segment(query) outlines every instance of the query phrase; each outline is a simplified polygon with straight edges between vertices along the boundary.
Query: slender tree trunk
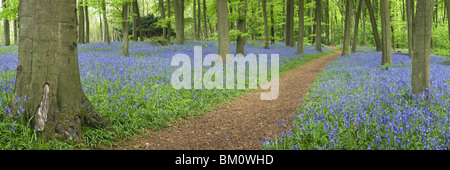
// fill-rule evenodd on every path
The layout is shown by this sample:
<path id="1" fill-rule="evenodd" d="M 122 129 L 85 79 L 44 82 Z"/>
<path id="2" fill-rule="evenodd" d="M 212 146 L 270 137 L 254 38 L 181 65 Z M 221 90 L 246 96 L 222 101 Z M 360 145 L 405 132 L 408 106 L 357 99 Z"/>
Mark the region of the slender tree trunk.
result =
<path id="1" fill-rule="evenodd" d="M 86 1 L 85 3 L 85 7 L 84 5 L 85 13 L 85 43 L 90 43 L 90 27 L 89 14 L 88 10 L 89 12 L 88 6 Z"/>
<path id="2" fill-rule="evenodd" d="M 430 52 L 431 46 L 430 46 L 432 31 L 432 16 L 433 10 L 434 0 L 419 0 L 417 3 L 413 32 L 414 32 L 414 56 L 412 60 L 412 93 L 417 95 L 423 92 L 428 93 L 427 98 L 430 95 L 428 89 L 426 89 L 430 87 Z"/>
<path id="3" fill-rule="evenodd" d="M 362 16 L 363 24 L 362 22 L 363 29 L 364 45 L 365 46 L 367 46 L 367 42 L 366 27 L 366 9 L 365 0 L 362 0 Z"/>
<path id="4" fill-rule="evenodd" d="M 325 23 L 326 21 L 325 28 L 325 33 L 326 35 L 325 40 L 325 44 L 329 45 L 330 43 L 330 21 L 329 14 L 330 16 L 329 11 L 329 0 L 326 0 L 325 13 Z"/>
<path id="5" fill-rule="evenodd" d="M 380 8 L 381 12 L 382 35 L 382 61 L 381 65 L 390 64 L 392 64 L 392 60 L 391 39 L 390 17 L 389 3 L 388 0 L 381 0 Z"/>
<path id="6" fill-rule="evenodd" d="M 164 21 L 165 18 L 165 14 L 164 5 L 164 0 L 159 0 L 159 6 L 161 17 Z M 163 28 L 163 35 L 162 35 L 165 40 L 167 37 L 166 33 L 167 31 L 167 26 L 165 29 L 163 26 L 162 30 Z"/>
<path id="7" fill-rule="evenodd" d="M 343 52 L 342 54 L 346 56 L 349 56 L 350 54 L 350 40 L 353 18 L 353 1 L 355 0 L 346 0 L 345 13 L 345 26 L 344 37 Z"/>
<path id="8" fill-rule="evenodd" d="M 293 0 L 287 0 L 286 15 L 286 45 L 289 46 L 293 47 L 294 45 L 293 26 L 294 28 L 294 5 Z"/>
<path id="9" fill-rule="evenodd" d="M 450 0 L 445 0 L 447 13 L 448 25 L 449 40 L 450 42 Z"/>
<path id="10" fill-rule="evenodd" d="M 84 29 L 85 31 L 84 11 L 85 13 L 82 0 L 79 0 L 78 9 L 79 16 L 78 23 L 78 43 L 80 44 L 84 44 L 85 42 L 85 34 Z"/>
<path id="11" fill-rule="evenodd" d="M 102 0 L 102 12 L 103 20 L 104 30 L 105 28 L 104 33 L 104 37 L 105 43 L 106 41 L 109 46 L 111 41 L 110 37 L 110 34 L 108 22 L 106 14 L 106 5 L 105 0 Z"/>
<path id="12" fill-rule="evenodd" d="M 198 8 L 197 13 L 197 25 L 198 23 L 197 32 L 197 38 L 200 39 L 201 39 L 201 31 L 202 33 L 201 26 L 201 0 L 198 0 L 197 3 L 198 7 L 197 10 Z"/>
<path id="13" fill-rule="evenodd" d="M 218 54 L 222 57 L 222 61 L 226 61 L 226 54 L 230 54 L 230 44 L 229 33 L 228 8 L 227 1 L 225 0 L 217 0 L 217 5 L 218 33 Z"/>
<path id="14" fill-rule="evenodd" d="M 268 32 L 269 30 L 268 25 L 267 12 L 266 7 L 267 3 L 265 2 L 268 0 L 262 0 L 263 13 L 264 21 L 264 30 L 265 42 L 264 49 L 269 49 L 269 37 Z"/>
<path id="15" fill-rule="evenodd" d="M 3 30 L 4 40 L 4 44 L 5 46 L 9 46 L 10 44 L 10 27 L 9 20 L 5 19 L 4 18 L 3 25 Z M 6 0 L 2 0 L 2 4 L 4 8 L 7 8 L 6 4 Z"/>
<path id="16" fill-rule="evenodd" d="M 18 40 L 18 24 L 17 20 L 14 20 L 13 23 L 14 27 L 13 25 L 14 31 L 14 44 L 17 45 L 18 45 L 19 41 Z"/>
<path id="17" fill-rule="evenodd" d="M 239 10 L 238 8 L 238 12 L 239 18 L 237 24 L 237 28 L 241 34 L 245 34 L 246 32 L 246 6 L 247 8 L 246 0 L 241 0 L 241 4 Z M 236 50 L 236 54 L 246 54 L 244 53 L 245 41 L 245 37 L 241 35 L 238 35 L 237 37 Z"/>
<path id="18" fill-rule="evenodd" d="M 207 18 L 206 14 L 207 10 L 206 4 L 206 0 L 203 0 L 203 13 L 204 25 L 203 23 L 204 35 L 205 39 L 207 39 L 209 37 L 207 29 Z"/>
<path id="19" fill-rule="evenodd" d="M 304 30 L 304 0 L 299 0 L 298 10 L 299 26 L 299 33 L 297 47 L 297 54 L 303 53 L 303 48 Z"/>
<path id="20" fill-rule="evenodd" d="M 97 113 L 90 102 L 85 95 L 81 85 L 77 49 L 77 22 L 76 1 L 72 0 L 50 0 L 46 1 L 38 0 L 21 0 L 19 3 L 19 41 L 18 64 L 13 99 L 9 104 L 10 112 L 7 114 L 14 119 L 30 120 L 30 127 L 36 130 L 38 135 L 47 139 L 63 138 L 67 139 L 71 138 L 76 141 L 82 140 L 82 126 L 87 126 L 99 128 L 109 126 L 107 120 Z M 20 110 L 25 107 L 27 110 Z"/>
<path id="21" fill-rule="evenodd" d="M 180 45 L 184 45 L 184 39 L 185 41 L 184 32 L 184 1 L 182 0 L 174 0 L 175 17 L 176 27 L 176 34 L 177 44 Z"/>
<path id="22" fill-rule="evenodd" d="M 122 55 L 128 57 L 129 55 L 129 35 L 128 30 L 129 32 L 128 23 L 128 17 L 129 11 L 128 2 L 122 5 L 122 26 L 123 30 L 122 35 L 123 33 L 122 42 Z"/>
<path id="23" fill-rule="evenodd" d="M 144 35 L 142 23 L 141 18 L 138 2 L 137 0 L 135 0 L 134 6 L 135 4 L 136 13 L 137 17 L 136 15 L 137 22 L 139 29 L 139 35 L 140 41 L 144 41 L 145 40 L 145 36 Z"/>
<path id="24" fill-rule="evenodd" d="M 197 41 L 197 32 L 196 17 L 196 0 L 193 0 L 193 28 L 194 36 L 194 40 Z"/>
<path id="25" fill-rule="evenodd" d="M 358 5 L 358 10 L 357 12 L 355 21 L 353 39 L 352 52 L 356 52 L 358 43 L 358 36 L 359 24 L 362 8 L 362 4 L 364 0 L 360 0 L 359 4 Z"/>
<path id="26" fill-rule="evenodd" d="M 372 7 L 370 0 L 365 0 L 369 14 L 371 23 L 374 36 L 376 48 L 376 51 L 381 51 L 382 45 L 381 46 L 381 41 L 378 30 L 376 19 L 374 13 L 374 9 Z"/>
<path id="27" fill-rule="evenodd" d="M 271 8 L 271 44 L 274 44 L 275 42 L 275 27 L 274 16 L 273 9 L 274 5 L 272 1 Z"/>
<path id="28" fill-rule="evenodd" d="M 137 0 L 133 0 L 131 3 L 132 13 L 132 27 L 133 41 L 136 42 L 138 41 L 139 37 L 138 33 L 137 32 L 137 10 L 139 9 L 135 8 L 138 6 L 136 6 Z"/>
<path id="29" fill-rule="evenodd" d="M 171 22 L 168 23 L 167 32 L 167 39 L 170 43 L 171 39 L 172 32 L 171 29 Z M 167 4 L 168 18 L 172 17 L 171 16 L 171 6 L 170 1 L 172 0 L 167 0 Z"/>
<path id="30" fill-rule="evenodd" d="M 322 52 L 322 36 L 321 38 L 322 32 L 322 28 L 321 24 L 322 20 L 322 0 L 316 0 L 315 18 L 316 22 L 316 36 L 315 41 L 316 45 L 315 49 L 321 52 Z"/>
<path id="31" fill-rule="evenodd" d="M 100 27 L 100 31 L 101 41 L 105 42 L 103 41 L 106 41 L 104 39 L 103 28 L 102 13 L 99 13 L 99 19 L 100 23 L 99 21 Z"/>

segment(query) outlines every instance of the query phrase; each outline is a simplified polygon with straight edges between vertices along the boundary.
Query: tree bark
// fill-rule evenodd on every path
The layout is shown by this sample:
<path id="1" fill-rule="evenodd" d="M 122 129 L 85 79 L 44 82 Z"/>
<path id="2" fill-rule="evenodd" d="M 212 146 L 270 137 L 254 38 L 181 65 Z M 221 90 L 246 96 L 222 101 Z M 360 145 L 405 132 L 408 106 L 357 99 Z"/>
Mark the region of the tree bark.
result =
<path id="1" fill-rule="evenodd" d="M 201 0 L 198 0 L 197 3 L 198 6 L 197 11 L 197 25 L 198 23 L 197 32 L 197 38 L 200 39 L 201 39 L 201 31 L 202 33 L 201 26 Z"/>
<path id="2" fill-rule="evenodd" d="M 364 0 L 360 0 L 359 4 L 358 5 L 358 10 L 357 12 L 355 21 L 353 39 L 352 52 L 356 52 L 358 43 L 358 36 L 359 24 L 362 8 L 362 4 Z"/>
<path id="3" fill-rule="evenodd" d="M 62 138 L 67 139 L 71 138 L 77 141 L 82 140 L 82 126 L 87 126 L 100 128 L 109 126 L 107 120 L 97 113 L 90 102 L 84 94 L 81 84 L 78 62 L 77 45 L 77 30 L 76 23 L 77 17 L 76 6 L 76 1 L 72 0 L 27 0 L 25 1 L 19 1 L 19 53 L 14 95 L 9 105 L 10 111 L 7 115 L 17 120 L 30 120 L 30 128 L 35 129 L 37 134 L 48 139 Z M 25 112 L 19 108 L 27 108 Z"/>
<path id="4" fill-rule="evenodd" d="M 449 40 L 450 42 L 450 0 L 445 0 L 447 13 L 448 25 Z"/>
<path id="5" fill-rule="evenodd" d="M 322 36 L 322 28 L 321 24 L 322 20 L 322 4 L 321 0 L 316 0 L 315 18 L 316 22 L 316 36 L 315 41 L 316 45 L 315 49 L 318 51 L 322 52 L 322 39 L 321 34 Z"/>
<path id="6" fill-rule="evenodd" d="M 414 29 L 414 56 L 412 60 L 412 93 L 417 95 L 423 92 L 427 93 L 429 97 L 429 91 L 426 89 L 430 87 L 430 55 L 432 28 L 432 19 L 434 0 L 419 0 L 417 4 L 413 31 Z"/>
<path id="7" fill-rule="evenodd" d="M 367 46 L 367 42 L 366 27 L 366 9 L 365 0 L 362 0 L 362 18 L 363 22 L 362 24 L 363 28 L 363 32 L 364 44 L 362 45 Z"/>
<path id="8" fill-rule="evenodd" d="M 304 0 L 299 0 L 298 12 L 299 24 L 299 33 L 297 47 L 297 54 L 303 53 L 303 48 L 304 30 Z"/>
<path id="9" fill-rule="evenodd" d="M 246 0 L 241 0 L 240 3 L 241 3 L 239 8 L 238 10 L 238 14 L 239 16 L 237 24 L 237 28 L 240 33 L 237 37 L 236 50 L 236 54 L 245 54 L 245 37 L 242 35 L 240 34 L 245 34 L 246 32 L 246 6 L 247 8 Z"/>
<path id="10" fill-rule="evenodd" d="M 391 40 L 391 34 L 390 19 L 390 15 L 389 4 L 388 0 L 381 0 L 380 8 L 381 12 L 382 35 L 382 61 L 381 65 L 390 64 L 392 64 L 392 59 Z"/>
<path id="11" fill-rule="evenodd" d="M 6 46 L 10 46 L 10 27 L 9 20 L 5 19 L 4 18 L 3 25 L 3 29 L 4 41 L 4 45 Z M 6 0 L 2 0 L 2 4 L 4 8 L 7 8 L 6 4 Z"/>
<path id="12" fill-rule="evenodd" d="M 103 20 L 104 30 L 105 28 L 104 33 L 104 41 L 107 42 L 107 43 L 109 46 L 111 41 L 110 37 L 108 22 L 106 14 L 106 5 L 105 0 L 102 0 L 102 12 Z"/>
<path id="13" fill-rule="evenodd" d="M 269 37 L 268 32 L 269 30 L 268 25 L 267 12 L 266 7 L 267 3 L 265 2 L 268 0 L 262 0 L 263 13 L 264 21 L 264 30 L 265 42 L 264 49 L 269 49 Z"/>
<path id="14" fill-rule="evenodd" d="M 89 27 L 90 25 L 88 7 L 87 2 L 85 2 L 85 7 L 84 5 L 85 13 L 85 43 L 90 43 L 90 27 Z"/>
<path id="15" fill-rule="evenodd" d="M 370 0 L 365 0 L 369 14 L 371 23 L 374 36 L 376 48 L 376 51 L 381 51 L 382 45 L 381 46 L 381 41 L 378 30 L 376 19 L 374 13 L 374 9 L 372 7 Z"/>
<path id="16" fill-rule="evenodd" d="M 196 13 L 196 0 L 193 0 L 193 23 L 195 24 L 193 24 L 194 40 L 197 41 L 197 31 L 196 18 L 197 20 Z"/>
<path id="17" fill-rule="evenodd" d="M 185 38 L 184 33 L 184 1 L 182 0 L 174 0 L 175 17 L 176 27 L 176 34 L 177 44 L 180 45 L 184 45 Z"/>
<path id="18" fill-rule="evenodd" d="M 209 37 L 207 29 L 207 18 L 206 14 L 207 10 L 206 4 L 206 0 L 203 0 L 203 13 L 204 25 L 203 23 L 204 35 L 205 39 L 207 39 Z"/>
<path id="19" fill-rule="evenodd" d="M 167 40 L 170 41 L 171 41 L 171 37 L 172 33 L 171 28 L 171 22 L 168 23 L 167 32 Z M 171 8 L 170 1 L 172 0 L 167 0 L 167 9 L 168 13 L 166 14 L 168 14 L 168 18 L 172 17 L 171 16 Z"/>
<path id="20" fill-rule="evenodd" d="M 345 56 L 349 56 L 350 54 L 350 40 L 353 18 L 353 1 L 355 0 L 346 0 L 345 13 L 345 27 L 344 36 L 343 53 L 341 53 Z"/>
<path id="21" fill-rule="evenodd" d="M 136 5 L 137 1 L 138 0 L 134 0 L 131 2 L 132 14 L 133 12 L 132 17 L 132 27 L 133 41 L 136 42 L 138 41 L 139 37 L 138 33 L 137 32 L 137 14 L 138 10 Z"/>
<path id="22" fill-rule="evenodd" d="M 217 0 L 217 5 L 218 33 L 218 54 L 222 57 L 222 61 L 226 61 L 226 54 L 230 54 L 230 47 L 229 30 L 228 9 L 228 4 L 226 0 Z"/>
<path id="23" fill-rule="evenodd" d="M 140 41 L 144 41 L 145 40 L 144 31 L 143 33 L 143 28 L 141 20 L 141 17 L 139 9 L 138 1 L 136 0 L 135 0 L 135 4 L 134 2 L 135 7 L 134 8 L 136 9 L 136 13 L 137 17 L 136 15 L 137 22 L 139 29 L 139 37 Z"/>
<path id="24" fill-rule="evenodd" d="M 84 33 L 85 28 L 84 13 L 83 1 L 81 0 L 79 0 L 78 9 L 79 16 L 78 23 L 78 43 L 80 44 L 84 44 L 85 42 L 85 31 Z"/>
<path id="25" fill-rule="evenodd" d="M 127 2 L 122 5 L 122 26 L 123 30 L 122 35 L 123 35 L 122 40 L 122 55 L 128 57 L 129 55 L 129 35 L 128 30 L 129 32 L 128 23 L 128 17 L 129 11 L 128 2 Z"/>
<path id="26" fill-rule="evenodd" d="M 161 17 L 164 21 L 165 18 L 165 14 L 164 5 L 164 0 L 159 0 L 159 6 Z M 163 26 L 162 30 L 163 28 L 163 35 L 162 35 L 165 40 L 167 37 L 166 33 L 167 29 L 167 26 L 165 29 Z"/>
<path id="27" fill-rule="evenodd" d="M 293 0 L 287 0 L 286 11 L 286 45 L 289 46 L 293 47 L 294 45 L 293 26 L 294 28 L 294 5 Z"/>
<path id="28" fill-rule="evenodd" d="M 270 37 L 271 41 L 271 44 L 274 44 L 275 42 L 275 27 L 274 16 L 273 9 L 274 5 L 272 1 L 271 8 L 271 39 Z"/>

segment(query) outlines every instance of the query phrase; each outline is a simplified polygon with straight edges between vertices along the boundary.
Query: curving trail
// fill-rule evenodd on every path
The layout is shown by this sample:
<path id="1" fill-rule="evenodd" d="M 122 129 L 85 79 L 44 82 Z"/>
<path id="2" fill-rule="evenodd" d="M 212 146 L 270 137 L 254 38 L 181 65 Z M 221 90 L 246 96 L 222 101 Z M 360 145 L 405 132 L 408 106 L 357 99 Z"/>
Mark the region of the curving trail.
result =
<path id="1" fill-rule="evenodd" d="M 291 115 L 296 114 L 298 106 L 301 105 L 301 99 L 305 97 L 310 87 L 319 73 L 329 64 L 338 57 L 341 51 L 337 51 L 334 47 L 327 47 L 336 51 L 336 52 L 311 61 L 286 72 L 280 78 L 280 84 L 279 95 L 276 100 L 268 101 L 264 101 L 260 100 L 260 89 L 235 99 L 224 106 L 220 107 L 213 111 L 206 112 L 204 116 L 197 116 L 185 119 L 188 123 L 175 123 L 169 128 L 158 131 L 148 130 L 145 136 L 151 137 L 137 137 L 132 141 L 125 144 L 119 144 L 119 148 L 124 149 L 174 150 L 251 150 L 262 149 L 262 143 L 265 138 L 272 138 L 286 130 L 293 119 Z"/>

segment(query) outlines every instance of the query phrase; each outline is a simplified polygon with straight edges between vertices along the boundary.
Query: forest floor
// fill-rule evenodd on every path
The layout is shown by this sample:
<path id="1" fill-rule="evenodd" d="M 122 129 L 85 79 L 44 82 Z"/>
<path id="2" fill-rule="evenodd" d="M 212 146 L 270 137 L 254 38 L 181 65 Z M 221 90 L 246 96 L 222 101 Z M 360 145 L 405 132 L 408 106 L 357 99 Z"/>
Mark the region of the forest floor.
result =
<path id="1" fill-rule="evenodd" d="M 293 115 L 297 114 L 297 109 L 308 92 L 317 75 L 329 64 L 338 57 L 341 52 L 332 47 L 327 47 L 337 52 L 319 58 L 285 72 L 279 79 L 279 94 L 277 100 L 265 101 L 260 99 L 261 89 L 246 94 L 219 107 L 212 111 L 207 112 L 202 116 L 194 116 L 171 124 L 171 127 L 160 130 L 149 129 L 144 135 L 140 135 L 128 141 L 118 144 L 116 148 L 110 149 L 169 150 L 253 150 L 262 149 L 262 142 L 267 138 L 272 138 L 289 129 L 289 124 L 293 119 Z"/>

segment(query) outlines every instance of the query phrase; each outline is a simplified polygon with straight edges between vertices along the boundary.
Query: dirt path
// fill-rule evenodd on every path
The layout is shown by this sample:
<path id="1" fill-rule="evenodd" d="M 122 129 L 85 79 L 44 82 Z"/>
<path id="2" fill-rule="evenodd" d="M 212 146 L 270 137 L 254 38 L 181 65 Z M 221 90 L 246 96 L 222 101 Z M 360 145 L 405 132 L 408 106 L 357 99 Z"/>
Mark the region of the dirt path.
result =
<path id="1" fill-rule="evenodd" d="M 172 127 L 159 131 L 150 130 L 146 132 L 150 137 L 146 138 L 140 137 L 131 142 L 127 142 L 127 147 L 118 147 L 125 149 L 175 150 L 250 150 L 261 149 L 264 138 L 272 138 L 277 135 L 282 133 L 293 119 L 291 115 L 296 114 L 298 106 L 301 105 L 301 99 L 305 97 L 316 76 L 341 53 L 338 50 L 337 52 L 311 61 L 305 64 L 284 73 L 280 78 L 280 84 L 279 95 L 276 100 L 268 101 L 264 101 L 260 100 L 260 90 L 250 93 L 238 98 L 215 110 L 207 113 L 203 116 L 192 117 L 185 120 L 191 123 L 179 124 L 172 124 Z M 332 49 L 336 51 L 334 47 L 328 47 Z M 134 146 L 140 146 L 136 149 Z"/>

